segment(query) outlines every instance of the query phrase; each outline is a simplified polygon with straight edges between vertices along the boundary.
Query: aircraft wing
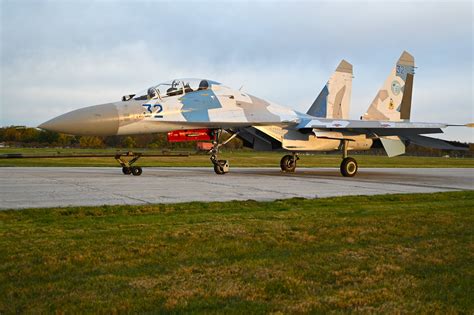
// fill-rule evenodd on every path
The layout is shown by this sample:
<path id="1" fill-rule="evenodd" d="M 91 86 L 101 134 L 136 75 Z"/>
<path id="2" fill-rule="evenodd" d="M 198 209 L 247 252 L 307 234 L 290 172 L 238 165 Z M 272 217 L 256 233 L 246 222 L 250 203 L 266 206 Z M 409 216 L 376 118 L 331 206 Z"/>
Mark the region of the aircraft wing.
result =
<path id="1" fill-rule="evenodd" d="M 448 145 L 442 140 L 419 136 L 425 134 L 443 133 L 442 129 L 451 126 L 465 126 L 463 125 L 453 125 L 442 123 L 429 123 L 419 122 L 397 121 L 356 120 L 317 119 L 308 120 L 305 122 L 301 122 L 296 128 L 300 130 L 309 129 L 319 138 L 342 140 L 346 140 L 351 141 L 351 136 L 365 134 L 368 138 L 380 140 L 389 157 L 400 155 L 405 153 L 406 140 L 423 146 L 440 148 L 445 149 L 457 149 L 464 150 L 461 148 L 454 148 Z"/>
<path id="2" fill-rule="evenodd" d="M 434 123 L 394 121 L 377 121 L 355 120 L 318 119 L 313 119 L 299 124 L 296 129 L 317 129 L 323 131 L 328 131 L 347 132 L 359 134 L 364 134 L 375 137 L 382 136 L 398 136 L 424 134 L 438 133 L 442 133 L 442 129 L 451 126 L 459 126 L 442 123 Z"/>

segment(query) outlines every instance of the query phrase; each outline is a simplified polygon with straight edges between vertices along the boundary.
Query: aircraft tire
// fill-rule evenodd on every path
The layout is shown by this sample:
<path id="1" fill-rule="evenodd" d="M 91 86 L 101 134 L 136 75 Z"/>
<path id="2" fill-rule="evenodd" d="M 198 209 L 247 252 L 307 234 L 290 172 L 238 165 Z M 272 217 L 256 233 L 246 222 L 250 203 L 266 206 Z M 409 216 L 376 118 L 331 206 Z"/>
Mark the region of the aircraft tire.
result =
<path id="1" fill-rule="evenodd" d="M 134 176 L 140 176 L 142 173 L 142 168 L 138 166 L 137 167 L 133 167 L 132 166 L 131 171 Z"/>
<path id="2" fill-rule="evenodd" d="M 218 164 L 214 164 L 214 170 L 216 174 L 220 175 L 224 174 L 222 166 L 221 166 Z"/>
<path id="3" fill-rule="evenodd" d="M 280 164 L 281 170 L 285 172 L 294 172 L 296 168 L 296 159 L 291 155 L 286 155 L 281 159 Z"/>
<path id="4" fill-rule="evenodd" d="M 355 159 L 350 157 L 347 157 L 342 160 L 340 167 L 341 174 L 345 177 L 352 177 L 356 175 L 358 171 L 358 165 Z"/>
<path id="5" fill-rule="evenodd" d="M 228 171 L 225 170 L 225 166 L 227 163 L 227 161 L 225 160 L 218 160 L 217 163 L 214 163 L 214 169 L 215 173 L 219 175 L 223 175 L 227 173 Z"/>
<path id="6" fill-rule="evenodd" d="M 131 168 L 127 167 L 123 167 L 122 170 L 123 174 L 126 175 L 130 175 L 132 173 Z"/>

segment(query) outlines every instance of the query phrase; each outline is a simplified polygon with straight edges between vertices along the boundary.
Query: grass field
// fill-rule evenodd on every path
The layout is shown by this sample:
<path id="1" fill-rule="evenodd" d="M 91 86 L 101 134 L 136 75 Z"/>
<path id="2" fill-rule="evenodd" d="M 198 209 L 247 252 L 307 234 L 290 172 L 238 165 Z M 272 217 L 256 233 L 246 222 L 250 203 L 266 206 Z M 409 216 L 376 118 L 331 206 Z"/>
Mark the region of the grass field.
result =
<path id="1" fill-rule="evenodd" d="M 448 193 L 334 198 L 314 200 L 294 199 L 271 202 L 188 203 L 182 204 L 41 209 L 0 212 L 0 313 L 78 313 L 157 312 L 258 313 L 277 312 L 290 313 L 311 312 L 434 313 L 474 313 L 474 191 Z"/>
<path id="2" fill-rule="evenodd" d="M 360 167 L 466 167 L 470 168 L 474 167 L 474 158 L 417 157 L 405 156 L 390 158 L 384 156 L 364 155 L 356 155 Z M 101 158 L 80 158 L 28 159 L 0 159 L 0 166 L 118 166 L 117 162 L 111 157 Z M 279 167 L 280 159 L 286 153 L 280 152 L 258 152 L 245 150 L 233 152 L 224 151 L 220 157 L 229 160 L 232 167 Z M 204 154 L 185 157 L 145 157 L 138 161 L 136 165 L 145 166 L 210 166 L 209 156 Z M 30 149 L 0 148 L 0 154 L 15 153 L 43 155 L 60 154 L 115 154 L 116 149 Z M 339 167 L 341 159 L 340 154 L 326 154 L 306 155 L 302 154 L 297 167 Z M 137 150 L 137 152 L 143 152 L 147 154 L 161 154 L 161 151 L 151 151 Z"/>

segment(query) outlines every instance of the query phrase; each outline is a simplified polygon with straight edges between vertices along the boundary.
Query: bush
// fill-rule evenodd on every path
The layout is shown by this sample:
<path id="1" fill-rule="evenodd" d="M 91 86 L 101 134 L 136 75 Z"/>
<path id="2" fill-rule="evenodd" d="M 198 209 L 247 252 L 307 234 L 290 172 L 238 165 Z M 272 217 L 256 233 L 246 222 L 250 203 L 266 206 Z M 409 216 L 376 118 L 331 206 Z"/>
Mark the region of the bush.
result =
<path id="1" fill-rule="evenodd" d="M 102 148 L 104 147 L 104 143 L 102 139 L 102 138 L 94 136 L 84 136 L 80 138 L 79 143 L 80 147 L 83 148 Z"/>

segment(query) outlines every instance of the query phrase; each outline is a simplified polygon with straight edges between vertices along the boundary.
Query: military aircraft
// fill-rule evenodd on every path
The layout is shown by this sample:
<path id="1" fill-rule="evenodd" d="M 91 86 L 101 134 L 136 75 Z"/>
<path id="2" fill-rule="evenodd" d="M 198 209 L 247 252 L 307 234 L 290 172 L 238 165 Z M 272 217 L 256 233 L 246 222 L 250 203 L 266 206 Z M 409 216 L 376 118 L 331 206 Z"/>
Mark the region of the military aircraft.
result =
<path id="1" fill-rule="evenodd" d="M 366 112 L 359 120 L 348 119 L 353 73 L 351 64 L 342 60 L 307 112 L 303 113 L 228 87 L 215 81 L 204 79 L 177 79 L 153 86 L 141 92 L 124 96 L 120 101 L 78 109 L 59 116 L 41 124 L 38 128 L 74 135 L 94 135 L 98 136 L 129 135 L 168 132 L 168 141 L 188 141 L 205 140 L 212 141 L 211 160 L 216 174 L 226 174 L 229 170 L 229 162 L 218 158 L 219 148 L 235 137 L 239 137 L 247 148 L 271 151 L 278 150 L 290 152 L 281 159 L 280 168 L 285 172 L 294 172 L 300 152 L 329 151 L 342 151 L 341 174 L 347 177 L 354 176 L 358 170 L 357 160 L 347 155 L 350 150 L 367 150 L 374 146 L 381 145 L 389 157 L 404 154 L 406 145 L 411 142 L 419 145 L 444 149 L 460 149 L 442 140 L 426 137 L 421 134 L 442 133 L 442 128 L 452 126 L 444 123 L 411 122 L 410 117 L 415 65 L 413 56 L 404 51 Z M 143 170 L 139 167 L 122 164 L 124 174 L 140 175 Z M 221 142 L 223 130 L 233 135 L 226 141 Z"/>

